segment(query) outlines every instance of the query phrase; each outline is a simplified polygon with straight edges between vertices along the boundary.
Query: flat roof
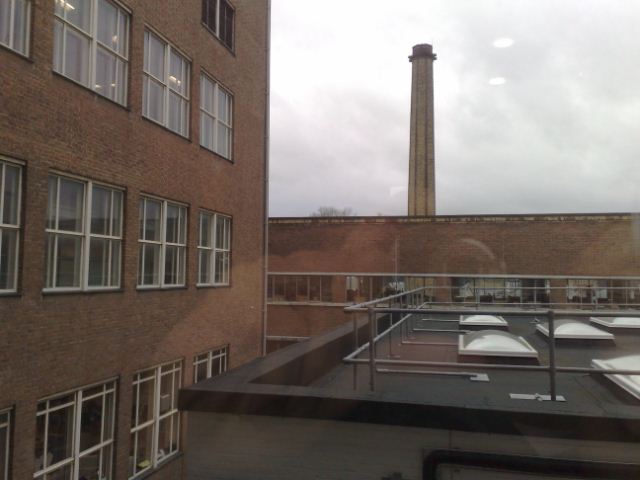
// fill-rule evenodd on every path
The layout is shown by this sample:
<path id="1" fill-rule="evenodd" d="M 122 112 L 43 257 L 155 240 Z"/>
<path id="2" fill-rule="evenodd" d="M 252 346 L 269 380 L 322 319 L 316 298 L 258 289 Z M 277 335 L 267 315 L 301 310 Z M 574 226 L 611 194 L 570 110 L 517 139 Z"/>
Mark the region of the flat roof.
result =
<path id="1" fill-rule="evenodd" d="M 179 408 L 185 410 L 325 419 L 409 426 L 551 437 L 640 442 L 640 401 L 601 374 L 557 373 L 557 393 L 567 400 L 563 402 L 512 399 L 511 394 L 549 394 L 549 376 L 547 372 L 480 369 L 462 364 L 459 368 L 402 367 L 407 373 L 376 373 L 376 391 L 369 391 L 369 365 L 359 365 L 354 383 L 354 367 L 341 360 L 354 350 L 353 326 L 347 324 L 331 332 L 285 348 L 219 376 L 181 389 L 179 397 Z M 459 315 L 415 315 L 412 327 L 394 329 L 390 337 L 381 339 L 377 344 L 378 358 L 461 362 L 458 352 L 458 333 L 437 330 L 457 329 Z M 558 366 L 590 367 L 592 359 L 606 359 L 640 353 L 640 332 L 616 332 L 615 342 L 557 341 L 556 354 Z M 549 355 L 546 337 L 536 331 L 536 315 L 512 317 L 505 315 L 511 333 L 522 337 L 538 351 L 540 364 L 548 365 Z M 488 375 L 489 381 L 472 381 L 468 376 L 417 374 L 415 370 L 481 373 Z M 366 341 L 365 324 L 359 324 L 359 337 Z M 380 370 L 393 370 L 387 365 L 380 365 Z M 367 349 L 358 358 L 369 358 Z M 482 363 L 496 362 L 483 357 Z M 437 320 L 452 320 L 444 323 Z"/>

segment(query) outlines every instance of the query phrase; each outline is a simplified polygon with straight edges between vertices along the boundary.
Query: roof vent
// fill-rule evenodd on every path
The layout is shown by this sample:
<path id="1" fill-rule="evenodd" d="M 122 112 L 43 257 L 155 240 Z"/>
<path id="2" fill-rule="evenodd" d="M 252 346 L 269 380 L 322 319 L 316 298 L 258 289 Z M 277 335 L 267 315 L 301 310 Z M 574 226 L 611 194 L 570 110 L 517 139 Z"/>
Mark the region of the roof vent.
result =
<path id="1" fill-rule="evenodd" d="M 496 330 L 483 330 L 466 334 L 459 337 L 459 347 L 458 351 L 460 355 L 494 356 L 503 357 L 513 357 L 538 358 L 538 353 L 524 338 L 513 335 L 507 332 Z"/>
<path id="2" fill-rule="evenodd" d="M 478 326 L 501 327 L 508 327 L 508 322 L 504 318 L 500 316 L 486 315 L 461 315 L 459 325 Z"/>
<path id="3" fill-rule="evenodd" d="M 640 329 L 640 317 L 591 317 L 590 320 L 591 322 L 611 328 L 619 328 Z"/>
<path id="4" fill-rule="evenodd" d="M 597 359 L 593 359 L 591 363 L 592 367 L 602 369 L 635 370 L 640 370 L 640 355 L 636 354 L 603 360 Z M 636 398 L 640 400 L 640 375 L 609 374 L 605 374 L 606 377 L 628 392 Z"/>
<path id="5" fill-rule="evenodd" d="M 568 319 L 558 320 L 555 323 L 555 339 L 570 339 L 593 340 L 614 340 L 614 335 L 594 327 L 586 323 Z M 537 330 L 546 336 L 549 336 L 549 330 L 548 323 L 543 323 L 536 326 Z"/>

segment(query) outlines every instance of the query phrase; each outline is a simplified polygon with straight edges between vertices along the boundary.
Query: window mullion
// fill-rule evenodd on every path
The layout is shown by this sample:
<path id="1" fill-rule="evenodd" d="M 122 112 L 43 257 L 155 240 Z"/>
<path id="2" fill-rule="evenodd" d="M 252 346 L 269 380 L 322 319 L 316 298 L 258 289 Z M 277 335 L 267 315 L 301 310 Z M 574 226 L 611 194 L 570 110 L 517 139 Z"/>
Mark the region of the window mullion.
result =
<path id="1" fill-rule="evenodd" d="M 79 464 L 80 442 L 81 423 L 82 403 L 82 390 L 79 390 L 74 397 L 76 398 L 73 407 L 75 408 L 74 413 L 73 438 L 73 460 L 72 467 L 74 479 L 79 477 Z"/>
<path id="2" fill-rule="evenodd" d="M 217 111 L 218 113 L 218 88 L 219 88 L 216 82 L 213 86 L 213 137 L 212 135 L 213 143 L 213 149 L 215 152 L 219 152 L 218 143 L 218 127 L 217 129 L 218 116 Z"/>
<path id="3" fill-rule="evenodd" d="M 169 103 L 170 89 L 169 85 L 170 67 L 170 53 L 171 47 L 167 42 L 164 48 L 164 75 L 163 82 L 164 96 L 163 96 L 165 105 L 163 121 L 163 125 L 168 126 L 169 122 Z"/>
<path id="4" fill-rule="evenodd" d="M 14 33 L 15 11 L 15 0 L 10 0 L 9 23 L 9 43 L 8 43 L 10 48 L 15 49 L 14 40 Z"/>
<path id="5" fill-rule="evenodd" d="M 154 419 L 152 437 L 152 449 L 150 453 L 152 460 L 152 464 L 155 469 L 157 466 L 157 449 L 159 432 L 160 414 L 160 408 L 161 374 L 161 368 L 160 366 L 156 368 L 155 375 L 156 377 L 154 393 Z"/>
<path id="6" fill-rule="evenodd" d="M 92 0 L 91 5 L 91 30 L 89 35 L 91 44 L 90 53 L 91 57 L 89 60 L 89 85 L 92 90 L 96 89 L 97 50 L 97 40 L 96 38 L 98 30 L 98 17 L 97 0 Z"/>

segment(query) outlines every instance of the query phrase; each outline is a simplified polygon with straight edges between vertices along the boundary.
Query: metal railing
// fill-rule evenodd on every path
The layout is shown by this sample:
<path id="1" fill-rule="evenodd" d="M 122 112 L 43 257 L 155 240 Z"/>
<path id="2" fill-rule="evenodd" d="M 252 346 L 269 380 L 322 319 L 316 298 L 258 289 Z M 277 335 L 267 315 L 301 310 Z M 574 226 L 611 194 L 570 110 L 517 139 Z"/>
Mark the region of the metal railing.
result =
<path id="1" fill-rule="evenodd" d="M 376 373 L 409 373 L 408 371 L 390 370 L 378 370 L 378 365 L 421 367 L 456 368 L 487 370 L 505 370 L 548 373 L 550 397 L 551 401 L 557 401 L 557 373 L 572 373 L 640 375 L 640 369 L 614 369 L 571 366 L 557 366 L 556 354 L 555 319 L 557 315 L 577 316 L 632 317 L 640 317 L 640 311 L 617 311 L 607 310 L 587 311 L 583 310 L 537 309 L 518 310 L 510 309 L 494 309 L 446 308 L 435 306 L 426 301 L 425 293 L 432 287 L 421 287 L 416 289 L 349 306 L 344 308 L 345 313 L 353 314 L 354 349 L 350 354 L 343 358 L 343 362 L 353 365 L 353 377 L 354 389 L 357 388 L 357 365 L 369 364 L 369 384 L 371 392 L 376 390 Z M 376 346 L 384 337 L 389 336 L 389 352 L 391 357 L 391 333 L 406 323 L 408 319 L 417 314 L 488 314 L 529 317 L 535 315 L 546 316 L 549 333 L 547 339 L 549 351 L 549 365 L 490 364 L 484 363 L 464 363 L 441 361 L 427 361 L 377 358 Z M 370 341 L 359 346 L 357 313 L 366 313 Z M 378 332 L 378 315 L 390 315 L 390 325 L 383 332 Z M 454 372 L 431 371 L 422 373 L 450 375 Z M 368 358 L 357 358 L 365 349 L 369 351 Z M 482 373 L 456 372 L 466 376 L 476 376 Z M 398 322 L 393 322 L 393 314 L 402 314 Z M 454 319 L 437 321 L 459 322 Z M 410 373 L 421 373 L 415 370 Z M 467 333 L 461 329 L 459 333 Z"/>

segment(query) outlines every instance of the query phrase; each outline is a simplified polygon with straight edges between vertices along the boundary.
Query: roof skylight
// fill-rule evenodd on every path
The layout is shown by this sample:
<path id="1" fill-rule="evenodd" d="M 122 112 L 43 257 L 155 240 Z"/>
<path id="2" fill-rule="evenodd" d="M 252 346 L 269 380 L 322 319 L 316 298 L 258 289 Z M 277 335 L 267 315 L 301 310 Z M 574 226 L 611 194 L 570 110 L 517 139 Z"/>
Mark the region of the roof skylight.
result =
<path id="1" fill-rule="evenodd" d="M 571 339 L 594 340 L 614 340 L 614 335 L 608 332 L 601 330 L 586 323 L 568 319 L 558 320 L 555 323 L 555 339 Z M 549 330 L 548 323 L 546 323 L 537 325 L 536 329 L 546 336 L 549 336 Z"/>
<path id="2" fill-rule="evenodd" d="M 507 357 L 515 357 L 538 358 L 538 352 L 523 338 L 506 332 L 497 330 L 483 330 L 466 334 L 459 337 L 458 354 L 463 355 L 496 356 Z"/>
<path id="3" fill-rule="evenodd" d="M 640 370 L 640 355 L 636 354 L 609 359 L 593 359 L 591 364 L 594 368 L 607 369 L 615 369 Z M 605 376 L 635 397 L 640 399 L 640 375 L 605 374 Z"/>
<path id="4" fill-rule="evenodd" d="M 635 329 L 640 328 L 640 317 L 591 317 L 589 321 L 611 328 L 633 328 Z"/>
<path id="5" fill-rule="evenodd" d="M 481 326 L 504 327 L 508 326 L 508 322 L 504 318 L 500 316 L 488 315 L 460 315 L 460 325 Z"/>

